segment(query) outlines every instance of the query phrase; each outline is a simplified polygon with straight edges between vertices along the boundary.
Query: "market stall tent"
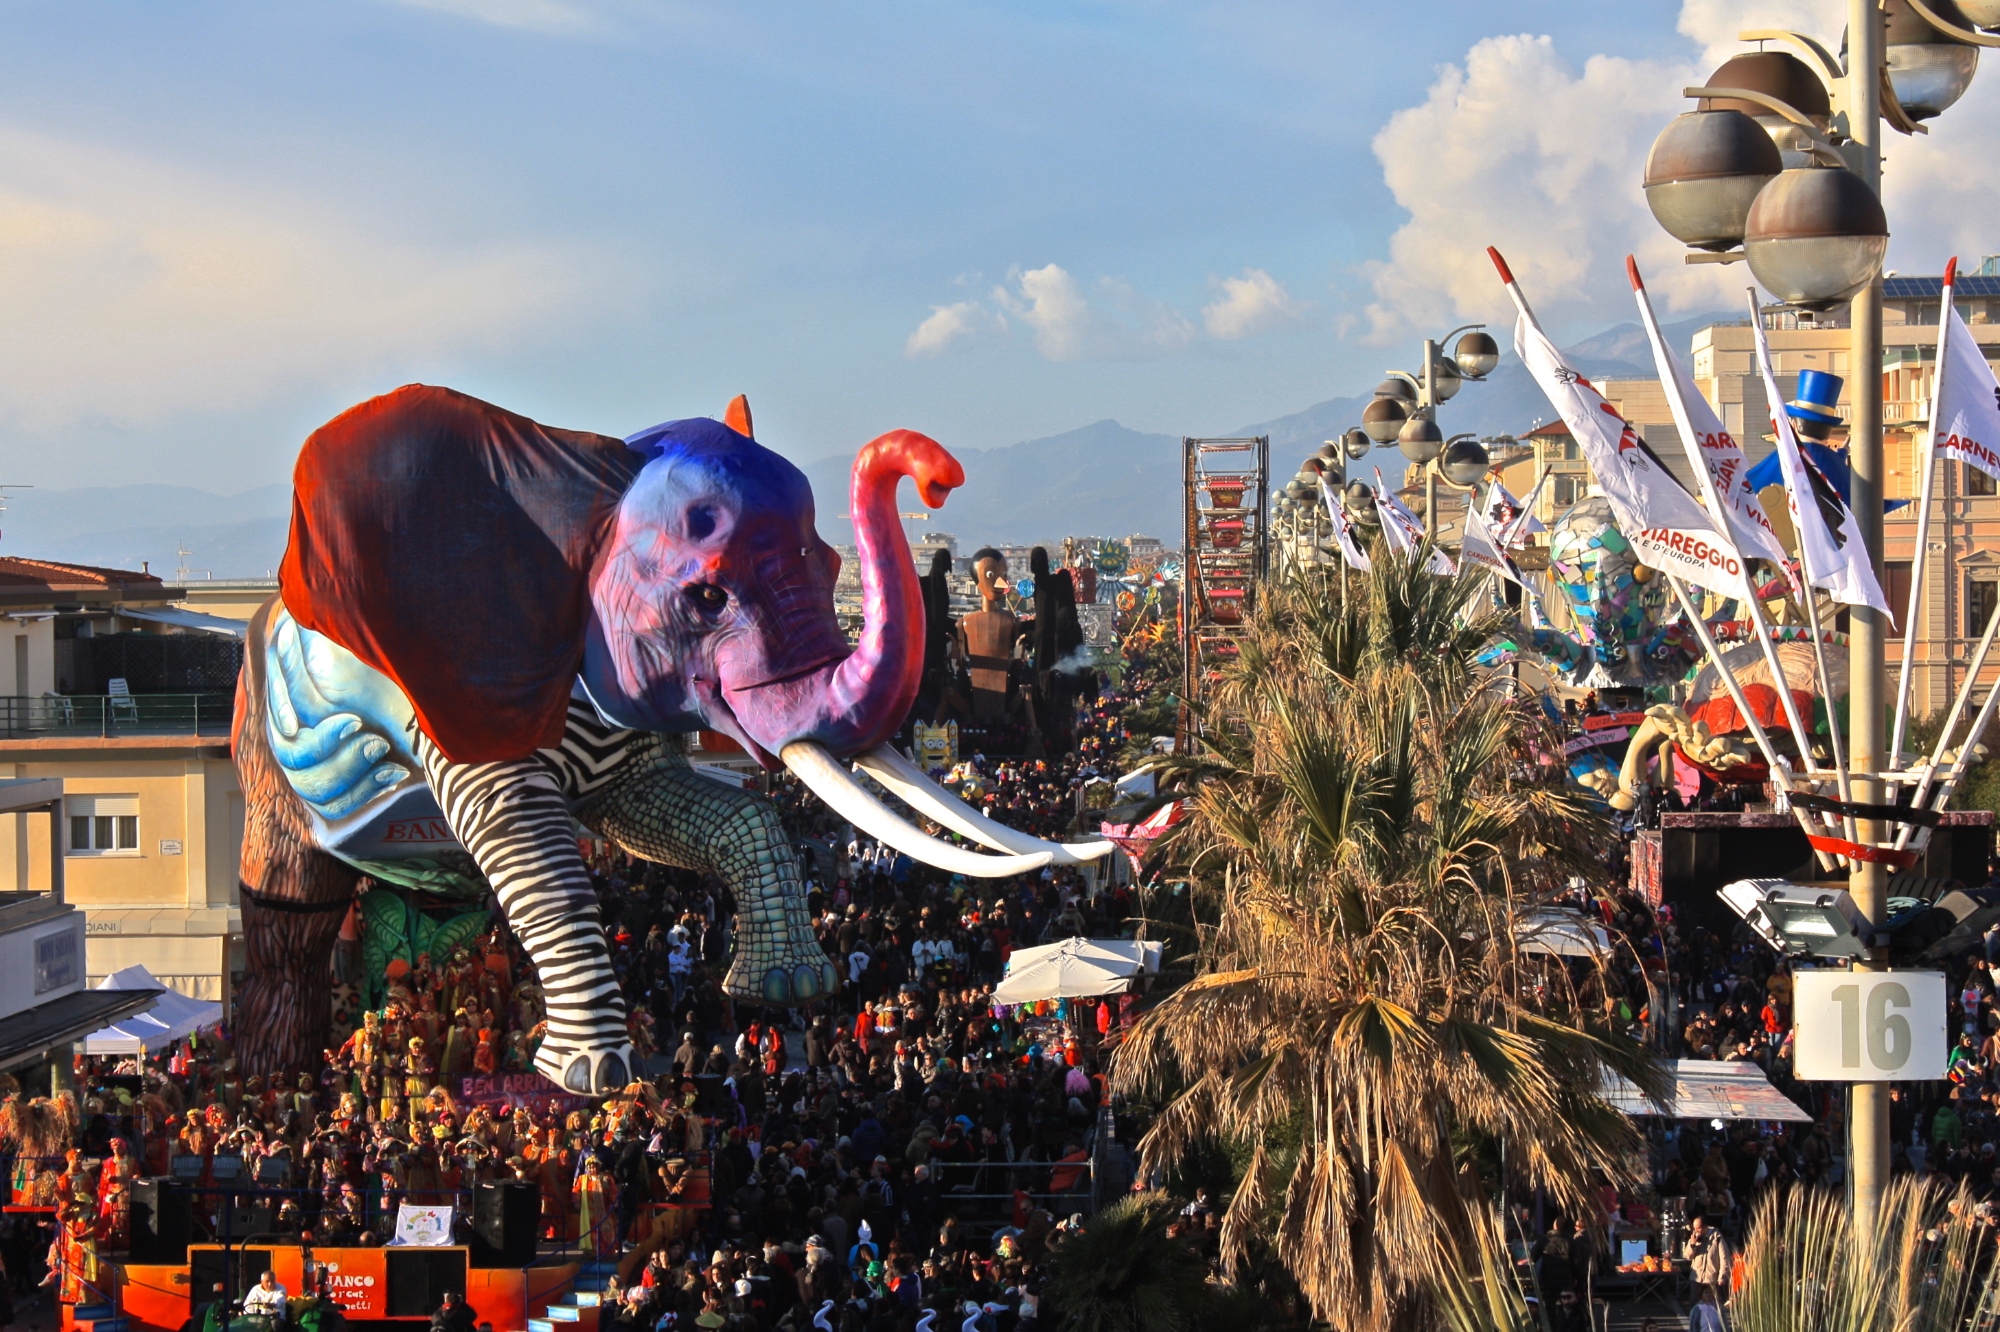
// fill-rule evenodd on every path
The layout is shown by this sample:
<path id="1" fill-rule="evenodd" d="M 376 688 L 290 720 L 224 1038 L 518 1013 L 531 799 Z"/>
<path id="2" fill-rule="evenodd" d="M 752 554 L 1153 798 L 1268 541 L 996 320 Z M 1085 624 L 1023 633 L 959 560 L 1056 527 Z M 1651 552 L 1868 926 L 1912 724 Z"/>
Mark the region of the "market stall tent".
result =
<path id="1" fill-rule="evenodd" d="M 150 1010 L 129 1016 L 85 1038 L 85 1053 L 92 1055 L 117 1055 L 162 1050 L 173 1041 L 221 1023 L 224 1006 L 219 1002 L 195 1000 L 166 988 L 142 965 L 133 965 L 107 976 L 96 988 L 100 990 L 138 990 L 155 989 L 163 991 Z"/>

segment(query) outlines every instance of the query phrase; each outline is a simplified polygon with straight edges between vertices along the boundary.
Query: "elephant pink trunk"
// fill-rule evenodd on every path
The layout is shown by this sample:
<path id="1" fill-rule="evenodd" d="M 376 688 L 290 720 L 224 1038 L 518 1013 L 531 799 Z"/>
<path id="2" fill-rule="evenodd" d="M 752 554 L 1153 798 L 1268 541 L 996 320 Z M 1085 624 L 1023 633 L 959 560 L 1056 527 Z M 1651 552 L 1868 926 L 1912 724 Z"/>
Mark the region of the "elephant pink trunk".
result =
<path id="1" fill-rule="evenodd" d="M 738 722 L 765 754 L 773 755 L 793 740 L 812 740 L 847 758 L 876 746 L 894 734 L 914 702 L 923 671 L 925 614 L 917 575 L 898 511 L 897 490 L 901 477 L 911 477 L 924 504 L 936 509 L 964 479 L 964 469 L 939 443 L 914 431 L 891 431 L 868 443 L 857 457 L 851 473 L 850 500 L 864 600 L 864 627 L 857 647 L 845 657 L 804 678 L 741 693 L 725 689 Z"/>

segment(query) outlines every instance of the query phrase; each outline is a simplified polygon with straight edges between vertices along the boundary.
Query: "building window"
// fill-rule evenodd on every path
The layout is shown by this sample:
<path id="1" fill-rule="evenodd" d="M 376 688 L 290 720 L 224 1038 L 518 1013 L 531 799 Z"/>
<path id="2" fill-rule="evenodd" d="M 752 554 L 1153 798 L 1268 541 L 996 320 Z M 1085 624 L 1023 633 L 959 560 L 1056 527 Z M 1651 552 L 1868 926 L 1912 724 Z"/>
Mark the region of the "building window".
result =
<path id="1" fill-rule="evenodd" d="M 1900 637 L 1904 627 L 1901 622 L 1907 612 L 1911 581 L 1911 562 L 1907 560 L 1892 560 L 1883 562 L 1884 575 L 1883 589 L 1888 606 L 1893 630 Z"/>
<path id="2" fill-rule="evenodd" d="M 1993 477 L 1979 468 L 1968 464 L 1962 464 L 1963 478 L 1963 493 L 1968 496 L 1992 496 L 1996 494 L 1996 483 Z"/>
<path id="3" fill-rule="evenodd" d="M 1982 635 L 2000 597 L 2000 583 L 1990 579 L 1974 579 L 1969 577 L 1967 581 L 1965 638 Z"/>
<path id="4" fill-rule="evenodd" d="M 1569 475 L 1560 475 L 1553 477 L 1551 485 L 1554 504 L 1560 507 L 1567 507 L 1577 502 L 1579 489 L 1578 483 L 1580 478 Z"/>
<path id="5" fill-rule="evenodd" d="M 139 805 L 137 796 L 71 796 L 65 801 L 69 824 L 69 855 L 88 856 L 110 854 L 136 854 L 139 849 Z"/>

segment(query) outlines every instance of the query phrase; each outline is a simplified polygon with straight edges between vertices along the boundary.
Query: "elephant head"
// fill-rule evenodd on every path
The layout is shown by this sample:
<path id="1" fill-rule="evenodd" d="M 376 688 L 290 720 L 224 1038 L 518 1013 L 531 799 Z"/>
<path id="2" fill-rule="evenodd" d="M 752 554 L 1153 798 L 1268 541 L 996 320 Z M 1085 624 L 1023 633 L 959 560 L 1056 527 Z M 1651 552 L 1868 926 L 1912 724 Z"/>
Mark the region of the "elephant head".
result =
<path id="1" fill-rule="evenodd" d="M 812 489 L 797 467 L 754 440 L 747 405 L 738 397 L 721 423 L 702 418 L 661 424 L 627 439 L 647 460 L 620 504 L 593 576 L 582 682 L 599 711 L 617 724 L 660 732 L 710 728 L 736 740 L 766 768 L 788 767 L 847 818 L 922 861 L 989 877 L 1102 853 L 1098 845 L 1068 849 L 997 826 L 934 785 L 886 743 L 909 711 L 922 676 L 925 615 L 919 582 L 897 511 L 897 484 L 907 475 L 928 507 L 938 507 L 965 478 L 961 465 L 934 440 L 909 430 L 886 433 L 864 447 L 852 465 L 850 496 L 864 597 L 864 629 L 851 649 L 834 615 L 833 590 L 841 558 L 815 531 Z M 846 769 L 854 761 L 924 814 L 1011 855 L 982 857 L 927 837 L 875 800 Z"/>

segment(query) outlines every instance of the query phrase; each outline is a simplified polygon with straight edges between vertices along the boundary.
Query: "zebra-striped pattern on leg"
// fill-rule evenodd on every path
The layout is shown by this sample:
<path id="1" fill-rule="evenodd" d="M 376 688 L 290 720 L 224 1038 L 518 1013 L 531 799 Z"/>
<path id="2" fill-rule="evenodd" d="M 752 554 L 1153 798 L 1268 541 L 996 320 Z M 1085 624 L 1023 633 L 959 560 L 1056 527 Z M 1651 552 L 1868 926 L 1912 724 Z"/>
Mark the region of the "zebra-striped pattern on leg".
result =
<path id="1" fill-rule="evenodd" d="M 622 774 L 621 770 L 633 757 L 649 753 L 661 743 L 661 737 L 651 733 L 615 727 L 603 721 L 589 701 L 578 693 L 569 700 L 564 735 L 558 746 L 537 751 L 535 757 L 551 772 L 562 794 L 572 808 Z"/>
<path id="2" fill-rule="evenodd" d="M 608 955 L 595 892 L 577 848 L 575 826 L 557 776 L 541 756 L 505 761 L 464 764 L 451 761 L 420 731 L 412 738 L 433 794 L 454 834 L 489 880 L 509 924 L 535 964 L 543 991 L 548 1030 L 535 1062 L 545 1074 L 572 1091 L 603 1093 L 623 1087 L 633 1068 L 623 995 Z"/>

